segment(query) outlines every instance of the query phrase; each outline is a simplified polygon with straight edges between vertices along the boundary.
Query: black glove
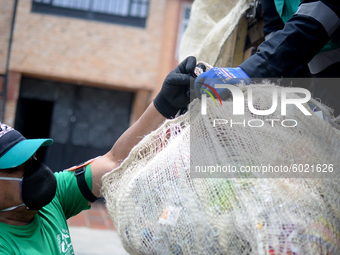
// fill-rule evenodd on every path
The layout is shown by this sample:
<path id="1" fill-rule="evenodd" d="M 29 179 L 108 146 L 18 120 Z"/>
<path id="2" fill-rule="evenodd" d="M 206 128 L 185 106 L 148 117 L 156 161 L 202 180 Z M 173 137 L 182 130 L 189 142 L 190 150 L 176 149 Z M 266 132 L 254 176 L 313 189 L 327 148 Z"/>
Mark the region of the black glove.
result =
<path id="1" fill-rule="evenodd" d="M 169 118 L 175 117 L 175 116 L 180 109 L 186 107 L 190 102 L 190 93 L 187 91 L 190 91 L 190 80 L 194 71 L 196 64 L 196 58 L 191 56 L 181 62 L 173 71 L 168 74 L 163 83 L 161 90 L 156 97 L 153 102 L 155 107 L 164 117 Z"/>

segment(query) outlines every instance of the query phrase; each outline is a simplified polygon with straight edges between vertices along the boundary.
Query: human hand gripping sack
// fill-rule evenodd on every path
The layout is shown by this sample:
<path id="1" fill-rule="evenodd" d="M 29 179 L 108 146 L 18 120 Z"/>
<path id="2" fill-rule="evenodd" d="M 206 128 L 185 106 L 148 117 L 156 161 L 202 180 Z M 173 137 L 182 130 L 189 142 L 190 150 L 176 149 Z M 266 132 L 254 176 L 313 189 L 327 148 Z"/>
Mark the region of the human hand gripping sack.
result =
<path id="1" fill-rule="evenodd" d="M 227 100 L 231 95 L 230 89 L 224 88 L 215 88 L 216 84 L 228 84 L 235 85 L 239 83 L 243 82 L 248 85 L 251 81 L 249 76 L 243 69 L 239 67 L 233 68 L 222 68 L 214 67 L 198 76 L 194 84 L 195 95 L 199 98 L 202 96 L 200 95 L 208 93 L 204 90 L 210 91 L 208 92 L 213 92 L 209 87 L 209 86 L 215 89 L 218 94 L 222 100 Z M 217 96 L 214 92 L 213 95 Z"/>
<path id="2" fill-rule="evenodd" d="M 190 56 L 181 62 L 173 71 L 168 74 L 163 83 L 161 90 L 156 97 L 153 102 L 155 107 L 164 117 L 169 118 L 174 118 L 177 112 L 181 109 L 187 106 L 190 102 L 190 80 L 194 71 L 196 64 L 196 57 Z"/>

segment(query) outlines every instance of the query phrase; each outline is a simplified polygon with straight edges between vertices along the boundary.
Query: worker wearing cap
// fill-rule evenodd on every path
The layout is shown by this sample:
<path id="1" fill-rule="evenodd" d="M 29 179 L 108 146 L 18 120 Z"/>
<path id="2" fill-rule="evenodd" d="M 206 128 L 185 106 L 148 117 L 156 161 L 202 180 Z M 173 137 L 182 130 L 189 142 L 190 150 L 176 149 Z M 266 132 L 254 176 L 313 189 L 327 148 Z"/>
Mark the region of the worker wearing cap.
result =
<path id="1" fill-rule="evenodd" d="M 100 197 L 101 177 L 106 173 L 118 167 L 133 147 L 142 137 L 158 127 L 167 118 L 173 118 L 179 111 L 189 103 L 189 89 L 190 79 L 196 65 L 196 58 L 188 57 L 173 71 L 167 76 L 159 93 L 138 121 L 127 130 L 117 141 L 108 153 L 71 169 L 61 172 L 53 173 L 49 167 L 37 161 L 34 154 L 42 146 L 48 146 L 53 143 L 52 139 L 27 139 L 14 129 L 4 124 L 0 124 L 0 254 L 23 254 L 27 255 L 44 254 L 74 254 L 66 220 L 84 210 L 90 208 L 90 204 Z"/>
<path id="2" fill-rule="evenodd" d="M 251 78 L 284 78 L 301 77 L 301 72 L 307 64 L 313 77 L 330 78 L 339 77 L 340 59 L 340 1 L 336 0 L 261 0 L 263 8 L 263 16 L 265 21 L 264 30 L 266 39 L 258 48 L 257 52 L 239 66 L 235 68 L 215 68 L 199 76 L 195 84 L 197 97 L 204 91 L 199 89 L 205 83 L 211 86 L 220 83 L 236 84 L 242 80 L 249 84 Z M 313 97 L 320 98 L 322 102 L 335 110 L 335 115 L 340 114 L 340 102 L 338 99 L 340 88 L 334 80 L 324 80 L 316 79 Z M 226 89 L 221 89 L 217 92 L 225 99 L 231 95 Z"/>

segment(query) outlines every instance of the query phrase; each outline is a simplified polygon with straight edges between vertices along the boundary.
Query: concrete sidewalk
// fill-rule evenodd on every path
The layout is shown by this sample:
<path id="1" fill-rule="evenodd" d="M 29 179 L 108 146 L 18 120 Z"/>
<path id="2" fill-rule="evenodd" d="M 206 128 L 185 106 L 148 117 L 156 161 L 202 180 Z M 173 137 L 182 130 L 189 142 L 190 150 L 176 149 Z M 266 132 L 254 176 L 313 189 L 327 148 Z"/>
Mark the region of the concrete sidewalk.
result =
<path id="1" fill-rule="evenodd" d="M 117 231 L 111 230 L 99 229 L 84 227 L 78 227 L 70 226 L 69 228 L 72 242 L 74 250 L 76 255 L 124 255 L 128 254 L 123 247 L 118 235 Z"/>
<path id="2" fill-rule="evenodd" d="M 103 200 L 99 200 L 92 204 L 91 209 L 83 211 L 77 215 L 69 219 L 68 222 L 71 238 L 74 249 L 76 255 L 108 255 L 112 254 L 117 255 L 124 255 L 128 254 L 123 247 L 118 234 L 108 213 Z"/>

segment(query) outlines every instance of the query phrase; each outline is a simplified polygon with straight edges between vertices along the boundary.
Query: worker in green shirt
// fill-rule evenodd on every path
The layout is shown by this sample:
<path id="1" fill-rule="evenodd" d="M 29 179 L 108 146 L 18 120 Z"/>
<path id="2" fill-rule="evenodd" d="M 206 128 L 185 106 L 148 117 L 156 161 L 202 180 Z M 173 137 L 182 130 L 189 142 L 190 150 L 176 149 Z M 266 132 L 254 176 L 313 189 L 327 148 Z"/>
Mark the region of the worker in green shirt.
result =
<path id="1" fill-rule="evenodd" d="M 104 155 L 62 172 L 54 173 L 45 165 L 35 159 L 35 152 L 42 146 L 47 146 L 53 143 L 53 139 L 27 139 L 14 129 L 4 124 L 0 124 L 0 255 L 9 254 L 15 255 L 56 254 L 74 254 L 69 232 L 66 220 L 82 211 L 90 208 L 91 203 L 100 197 L 101 179 L 103 175 L 118 167 L 121 162 L 127 157 L 130 151 L 144 136 L 157 128 L 167 118 L 175 117 L 179 110 L 187 106 L 190 100 L 188 91 L 192 74 L 196 65 L 196 58 L 189 57 L 181 63 L 166 77 L 160 92 L 137 122 L 133 125 L 119 138 L 110 151 Z"/>

